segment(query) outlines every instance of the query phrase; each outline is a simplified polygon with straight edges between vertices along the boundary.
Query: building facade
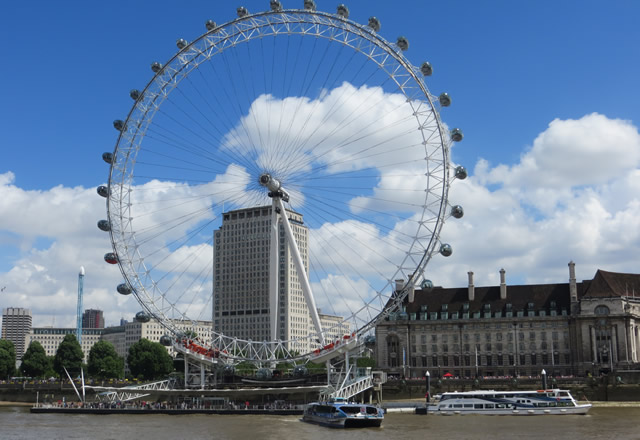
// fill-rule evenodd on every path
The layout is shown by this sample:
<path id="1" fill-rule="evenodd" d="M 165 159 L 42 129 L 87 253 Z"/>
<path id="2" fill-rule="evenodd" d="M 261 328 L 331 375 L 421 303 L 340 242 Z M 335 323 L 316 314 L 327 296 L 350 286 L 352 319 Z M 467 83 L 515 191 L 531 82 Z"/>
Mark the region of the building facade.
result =
<path id="1" fill-rule="evenodd" d="M 9 307 L 3 310 L 2 319 L 2 327 L 1 334 L 2 338 L 10 341 L 15 345 L 16 360 L 21 360 L 25 352 L 28 345 L 27 339 L 32 327 L 32 317 L 30 309 Z"/>
<path id="2" fill-rule="evenodd" d="M 42 328 L 33 328 L 28 336 L 28 342 L 27 346 L 33 341 L 38 341 L 42 346 L 48 356 L 54 356 L 56 353 L 60 344 L 64 339 L 66 335 L 71 334 L 75 337 L 77 328 L 64 328 L 44 327 Z M 82 328 L 82 341 L 80 345 L 83 353 L 83 362 L 87 364 L 90 351 L 94 344 L 100 340 L 104 329 L 90 328 Z"/>
<path id="3" fill-rule="evenodd" d="M 269 255 L 271 238 L 272 206 L 236 210 L 224 213 L 221 227 L 214 232 L 214 297 L 213 310 L 214 330 L 219 333 L 247 340 L 260 341 L 271 340 L 270 325 L 269 284 Z M 283 224 L 279 221 L 278 327 L 278 338 L 285 341 L 308 337 L 311 319 L 289 246 L 286 242 Z M 304 225 L 302 215 L 291 211 L 286 211 L 306 270 L 309 270 L 308 228 Z M 291 348 L 303 352 L 311 349 L 308 339 Z"/>
<path id="4" fill-rule="evenodd" d="M 114 347 L 117 354 L 125 359 L 125 364 L 129 352 L 129 348 L 143 338 L 153 342 L 159 343 L 162 336 L 167 335 L 167 331 L 155 318 L 147 322 L 127 322 L 120 326 L 114 327 L 108 327 L 103 330 L 102 339 L 110 342 Z M 211 321 L 196 321 L 194 325 L 192 322 L 175 321 L 174 326 L 184 333 L 195 333 L 203 345 L 211 345 L 212 325 Z M 172 356 L 175 354 L 172 346 L 166 346 L 168 351 Z"/>
<path id="5" fill-rule="evenodd" d="M 577 282 L 575 278 L 575 266 L 572 261 L 569 265 L 569 283 L 556 284 L 507 286 L 504 269 L 500 271 L 500 286 L 474 287 L 473 273 L 469 271 L 469 285 L 464 288 L 433 288 L 417 290 L 406 298 L 401 311 L 393 311 L 376 326 L 376 358 L 378 366 L 393 375 L 420 379 L 429 371 L 430 375 L 439 377 L 447 373 L 457 377 L 498 376 L 538 376 L 543 368 L 550 375 L 582 375 L 633 367 L 640 362 L 640 275 L 615 273 L 598 270 L 592 280 Z"/>
<path id="6" fill-rule="evenodd" d="M 102 310 L 92 309 L 87 309 L 83 312 L 82 319 L 82 325 L 83 329 L 86 328 L 104 328 L 105 326 L 104 318 Z"/>

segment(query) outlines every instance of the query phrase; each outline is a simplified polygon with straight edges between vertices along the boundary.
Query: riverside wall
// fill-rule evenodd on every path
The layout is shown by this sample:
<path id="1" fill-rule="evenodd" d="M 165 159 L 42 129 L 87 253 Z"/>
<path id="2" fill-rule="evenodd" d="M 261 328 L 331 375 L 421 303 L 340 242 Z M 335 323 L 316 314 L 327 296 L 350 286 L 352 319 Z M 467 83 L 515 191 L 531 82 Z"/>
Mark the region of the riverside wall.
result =
<path id="1" fill-rule="evenodd" d="M 640 371 L 590 377 L 559 377 L 547 379 L 547 388 L 556 388 L 569 389 L 574 397 L 580 400 L 622 402 L 640 401 Z M 58 381 L 54 382 L 33 380 L 26 381 L 0 381 L 0 402 L 43 403 L 65 400 L 69 402 L 79 400 L 70 381 Z M 444 392 L 479 390 L 533 390 L 542 388 L 542 379 L 525 377 L 513 378 L 480 378 L 476 379 L 444 378 L 439 379 L 430 377 L 431 396 Z M 427 387 L 427 378 L 415 379 L 395 379 L 391 378 L 382 387 L 382 401 L 409 400 L 424 399 Z M 87 388 L 86 395 L 87 401 L 95 399 L 93 390 Z M 129 386 L 134 384 L 124 383 L 102 383 L 99 385 L 118 386 Z M 81 394 L 80 384 L 76 384 Z"/>
<path id="2" fill-rule="evenodd" d="M 592 377 L 547 378 L 547 388 L 555 388 L 568 389 L 576 399 L 595 401 L 640 401 L 640 372 L 630 372 L 625 374 L 614 374 Z M 470 379 L 448 378 L 430 378 L 430 390 L 431 396 L 444 392 L 480 390 L 534 390 L 542 388 L 542 377 L 532 378 L 518 377 L 520 378 L 486 378 Z M 393 379 L 384 384 L 382 388 L 382 400 L 400 400 L 424 398 L 427 390 L 427 381 L 425 377 L 421 379 Z"/>

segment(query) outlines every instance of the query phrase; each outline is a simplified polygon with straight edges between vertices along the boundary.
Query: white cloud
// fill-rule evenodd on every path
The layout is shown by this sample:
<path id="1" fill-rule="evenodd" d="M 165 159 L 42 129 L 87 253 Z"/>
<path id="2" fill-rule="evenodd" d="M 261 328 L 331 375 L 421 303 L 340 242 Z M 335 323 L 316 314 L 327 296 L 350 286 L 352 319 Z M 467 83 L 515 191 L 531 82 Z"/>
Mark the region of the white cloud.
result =
<path id="1" fill-rule="evenodd" d="M 640 253 L 640 173 L 639 165 L 640 135 L 631 123 L 593 114 L 574 121 L 555 120 L 535 140 L 531 149 L 523 154 L 519 163 L 493 165 L 480 159 L 468 180 L 454 182 L 450 195 L 450 204 L 461 204 L 466 212 L 462 220 L 448 219 L 440 238 L 453 246 L 454 254 L 449 258 L 437 256 L 428 264 L 426 276 L 436 284 L 449 287 L 466 285 L 468 270 L 475 271 L 476 285 L 492 285 L 498 283 L 498 269 L 505 267 L 509 283 L 564 282 L 568 277 L 567 262 L 576 261 L 579 278 L 590 278 L 597 268 L 625 272 L 637 272 L 636 256 Z M 32 308 L 35 325 L 56 325 L 74 326 L 77 291 L 77 273 L 81 264 L 86 268 L 84 307 L 104 309 L 109 324 L 115 324 L 120 317 L 130 318 L 140 308 L 134 298 L 117 295 L 115 288 L 122 278 L 116 266 L 107 265 L 101 257 L 111 249 L 108 235 L 95 228 L 97 219 L 105 217 L 104 200 L 95 194 L 95 189 L 55 187 L 47 190 L 28 191 L 15 186 L 13 173 L 0 174 L 0 234 L 19 256 L 11 262 L 11 268 L 0 275 L 7 288 L 2 294 L 5 305 Z M 404 251 L 401 232 L 410 226 L 410 221 L 389 225 L 377 222 L 375 211 L 362 211 L 366 216 L 337 222 L 329 216 L 319 224 L 311 240 L 312 264 L 320 264 L 325 272 L 313 284 L 318 304 L 327 313 L 349 314 L 361 308 L 363 298 L 371 298 L 377 288 L 363 278 L 380 279 L 392 276 L 394 262 Z M 230 168 L 214 182 L 192 187 L 174 184 L 172 196 L 189 197 L 212 218 L 208 205 L 198 198 L 199 194 L 211 195 L 226 182 L 240 178 L 243 193 L 248 194 L 253 190 L 249 176 L 241 167 Z M 164 263 L 170 267 L 178 255 L 193 250 L 202 255 L 200 266 L 209 264 L 211 230 L 205 230 L 203 242 L 182 244 Z M 170 213 L 157 209 L 149 226 L 178 215 L 183 204 Z M 204 294 L 195 301 L 193 309 L 206 312 L 210 307 Z M 383 189 L 392 175 L 387 175 L 378 182 Z M 330 215 L 316 207 L 309 215 Z M 192 292 L 209 287 L 199 283 L 193 286 Z M 406 185 L 418 188 L 420 184 L 407 181 Z"/>
<path id="2" fill-rule="evenodd" d="M 485 160 L 479 161 L 472 176 L 464 182 L 455 182 L 449 201 L 465 206 L 465 217 L 461 220 L 451 220 L 444 226 L 443 239 L 453 245 L 454 255 L 449 259 L 436 258 L 428 271 L 436 285 L 459 286 L 466 284 L 466 271 L 475 271 L 477 285 L 495 285 L 498 281 L 498 270 L 503 266 L 507 272 L 507 280 L 516 283 L 543 282 L 565 282 L 568 278 L 567 264 L 571 260 L 576 261 L 579 277 L 590 279 L 598 268 L 615 271 L 637 273 L 637 256 L 640 251 L 640 135 L 630 122 L 607 118 L 603 115 L 591 114 L 577 120 L 555 120 L 534 141 L 533 148 L 523 155 L 520 162 L 514 165 L 499 164 L 493 167 Z"/>

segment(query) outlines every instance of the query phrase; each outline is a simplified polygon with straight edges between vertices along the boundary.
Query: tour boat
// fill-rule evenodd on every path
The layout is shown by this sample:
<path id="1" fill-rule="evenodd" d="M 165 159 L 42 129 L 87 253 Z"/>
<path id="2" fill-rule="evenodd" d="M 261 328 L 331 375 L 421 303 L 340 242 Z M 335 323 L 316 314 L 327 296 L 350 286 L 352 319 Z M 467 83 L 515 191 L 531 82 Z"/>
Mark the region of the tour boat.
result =
<path id="1" fill-rule="evenodd" d="M 382 409 L 372 405 L 348 402 L 346 399 L 339 398 L 325 402 L 316 402 L 308 404 L 305 409 L 301 420 L 307 422 L 319 424 L 325 426 L 341 428 L 370 427 L 379 427 L 383 421 L 384 413 Z"/>
<path id="2" fill-rule="evenodd" d="M 442 394 L 436 403 L 427 407 L 427 414 L 448 415 L 478 414 L 483 415 L 553 415 L 586 414 L 592 406 L 590 403 L 580 404 L 573 398 L 568 390 L 554 389 L 546 390 L 524 391 L 490 391 L 484 390 L 464 392 L 447 392 Z"/>

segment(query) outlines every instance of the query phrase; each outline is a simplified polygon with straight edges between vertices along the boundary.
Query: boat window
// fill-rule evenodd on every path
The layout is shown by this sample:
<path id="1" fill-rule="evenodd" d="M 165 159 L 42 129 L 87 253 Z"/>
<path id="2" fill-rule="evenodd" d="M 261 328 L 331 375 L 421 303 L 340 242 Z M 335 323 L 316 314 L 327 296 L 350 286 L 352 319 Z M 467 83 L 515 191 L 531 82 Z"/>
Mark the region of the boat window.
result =
<path id="1" fill-rule="evenodd" d="M 464 408 L 472 408 L 475 406 L 472 404 L 464 404 Z"/>
<path id="2" fill-rule="evenodd" d="M 496 404 L 496 408 L 505 408 L 507 407 L 506 404 L 501 403 L 497 403 L 499 404 Z"/>
<path id="3" fill-rule="evenodd" d="M 474 409 L 483 409 L 484 407 L 484 405 L 482 404 L 474 404 Z"/>
<path id="4" fill-rule="evenodd" d="M 453 407 L 456 408 L 461 408 L 464 406 L 461 404 L 454 404 Z"/>
<path id="5" fill-rule="evenodd" d="M 495 407 L 495 405 L 493 404 L 485 404 L 485 408 L 488 409 L 494 409 Z"/>
<path id="6" fill-rule="evenodd" d="M 347 414 L 356 414 L 361 412 L 360 409 L 360 407 L 356 406 L 343 406 L 339 409 L 343 412 Z"/>
<path id="7" fill-rule="evenodd" d="M 378 413 L 377 408 L 371 406 L 367 406 L 369 407 L 366 407 L 366 413 L 369 414 L 376 414 Z"/>

